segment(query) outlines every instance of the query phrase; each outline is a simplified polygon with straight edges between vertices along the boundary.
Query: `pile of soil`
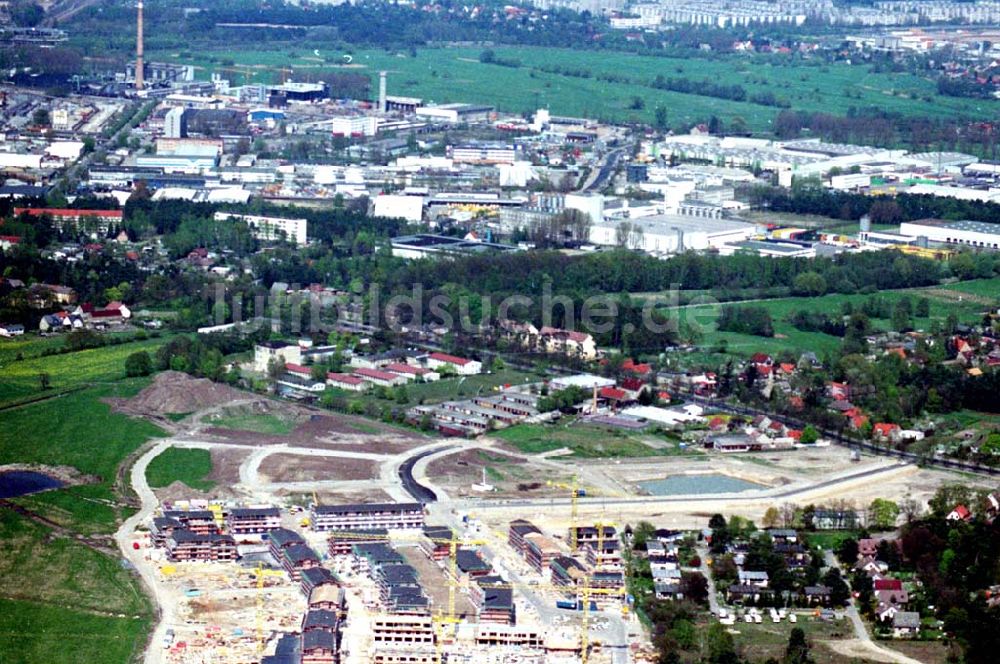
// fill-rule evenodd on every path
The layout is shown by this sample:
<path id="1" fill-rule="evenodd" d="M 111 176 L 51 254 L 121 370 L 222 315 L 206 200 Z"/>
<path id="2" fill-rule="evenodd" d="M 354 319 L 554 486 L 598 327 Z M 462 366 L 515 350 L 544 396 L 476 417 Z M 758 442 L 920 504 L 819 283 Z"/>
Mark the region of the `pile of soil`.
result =
<path id="1" fill-rule="evenodd" d="M 152 383 L 137 395 L 123 404 L 125 410 L 148 415 L 158 415 L 192 413 L 203 409 L 226 404 L 239 400 L 247 400 L 248 394 L 230 387 L 205 379 L 195 378 L 181 372 L 167 371 L 156 375 Z"/>

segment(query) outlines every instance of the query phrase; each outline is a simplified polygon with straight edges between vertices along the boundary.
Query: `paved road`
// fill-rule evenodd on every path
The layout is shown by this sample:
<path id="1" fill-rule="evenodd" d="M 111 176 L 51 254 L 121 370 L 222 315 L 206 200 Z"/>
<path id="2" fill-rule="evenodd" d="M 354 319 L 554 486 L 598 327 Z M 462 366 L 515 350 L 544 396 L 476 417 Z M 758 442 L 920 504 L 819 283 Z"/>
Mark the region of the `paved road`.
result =
<path id="1" fill-rule="evenodd" d="M 922 664 L 917 660 L 906 656 L 901 653 L 881 646 L 872 640 L 865 624 L 859 613 L 853 600 L 850 600 L 845 613 L 852 624 L 855 637 L 860 643 L 862 647 L 870 652 L 872 656 L 880 661 L 895 662 L 899 664 Z M 825 563 L 829 567 L 841 568 L 832 551 L 824 550 Z"/>
<path id="2" fill-rule="evenodd" d="M 710 611 L 714 616 L 718 616 L 720 607 L 717 595 L 717 589 L 708 564 L 710 553 L 707 547 L 697 547 L 696 552 L 700 560 L 700 571 L 707 581 L 708 589 L 709 593 L 708 598 Z"/>
<path id="3" fill-rule="evenodd" d="M 145 584 L 154 603 L 158 615 L 158 619 L 145 652 L 144 664 L 161 664 L 164 650 L 161 646 L 168 627 L 176 621 L 175 607 L 165 599 L 156 578 L 156 567 L 145 559 L 145 549 L 136 550 L 132 548 L 133 535 L 138 525 L 147 521 L 151 518 L 159 502 L 146 480 L 146 469 L 153 459 L 172 445 L 173 441 L 168 439 L 158 443 L 138 459 L 131 469 L 130 478 L 131 485 L 141 501 L 141 508 L 123 523 L 116 533 L 115 538 L 122 555 L 134 566 Z"/>
<path id="4" fill-rule="evenodd" d="M 848 473 L 812 484 L 802 484 L 794 487 L 752 492 L 748 491 L 738 494 L 726 494 L 670 496 L 648 496 L 621 498 L 581 498 L 576 502 L 581 510 L 589 506 L 610 507 L 616 506 L 649 505 L 651 509 L 657 505 L 690 503 L 693 508 L 708 509 L 708 505 L 713 503 L 727 505 L 795 498 L 802 495 L 863 479 L 872 479 L 879 475 L 914 467 L 908 463 L 897 463 L 891 465 L 875 467 Z M 569 498 L 547 498 L 541 499 L 480 500 L 466 500 L 462 506 L 474 511 L 497 510 L 508 510 L 513 507 L 544 508 L 572 505 Z"/>

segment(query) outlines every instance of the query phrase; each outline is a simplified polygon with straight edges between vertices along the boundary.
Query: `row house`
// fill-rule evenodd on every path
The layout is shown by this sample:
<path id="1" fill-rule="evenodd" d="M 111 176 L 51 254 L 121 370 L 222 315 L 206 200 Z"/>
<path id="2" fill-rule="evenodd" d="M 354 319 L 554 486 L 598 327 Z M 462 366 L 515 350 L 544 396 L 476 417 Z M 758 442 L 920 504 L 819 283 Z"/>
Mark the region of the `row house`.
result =
<path id="1" fill-rule="evenodd" d="M 384 529 L 370 529 L 368 530 L 344 531 L 335 531 L 330 533 L 328 537 L 328 551 L 330 556 L 334 557 L 350 555 L 355 544 L 360 544 L 381 542 L 388 544 L 388 531 Z"/>
<path id="2" fill-rule="evenodd" d="M 470 585 L 469 592 L 470 599 L 476 608 L 479 623 L 508 624 L 514 625 L 516 621 L 516 609 L 511 588 L 501 577 L 492 575 L 478 578 L 475 583 Z"/>
<path id="3" fill-rule="evenodd" d="M 314 587 L 308 596 L 308 606 L 310 610 L 317 609 L 335 612 L 342 621 L 346 616 L 346 594 L 344 588 L 338 585 L 330 584 L 324 584 Z M 313 570 L 302 570 L 304 575 Z"/>
<path id="4" fill-rule="evenodd" d="M 388 372 L 377 369 L 357 368 L 351 374 L 370 384 L 385 387 L 392 387 L 404 384 L 408 382 L 406 378 L 398 374 Z"/>
<path id="5" fill-rule="evenodd" d="M 561 555 L 562 551 L 554 541 L 540 533 L 529 533 L 524 537 L 525 541 L 524 557 L 529 566 L 537 572 L 542 573 L 547 569 L 555 558 Z"/>
<path id="6" fill-rule="evenodd" d="M 381 566 L 386 565 L 401 564 L 405 562 L 404 558 L 386 543 L 375 542 L 375 543 L 356 544 L 352 546 L 353 568 L 356 573 L 365 574 L 374 580 L 374 575 Z"/>
<path id="7" fill-rule="evenodd" d="M 230 535 L 210 534 L 199 534 L 185 530 L 175 530 L 166 541 L 167 556 L 171 561 L 228 562 L 238 560 L 238 555 L 235 541 Z"/>
<path id="8" fill-rule="evenodd" d="M 532 533 L 541 534 L 541 531 L 534 525 L 526 520 L 518 519 L 510 522 L 508 530 L 508 544 L 517 552 L 523 556 L 525 552 L 526 544 L 525 536 Z"/>
<path id="9" fill-rule="evenodd" d="M 318 629 L 303 633 L 302 638 L 301 664 L 335 664 L 338 660 L 338 651 L 336 634 L 325 630 Z"/>
<path id="10" fill-rule="evenodd" d="M 355 375 L 333 372 L 326 373 L 326 384 L 331 387 L 347 391 L 362 392 L 368 389 L 369 385 L 366 381 Z"/>
<path id="11" fill-rule="evenodd" d="M 482 647 L 499 647 L 514 648 L 518 650 L 541 650 L 545 648 L 545 639 L 542 633 L 536 627 L 524 626 L 506 625 L 491 623 L 480 623 L 477 628 L 475 636 L 476 645 Z"/>
<path id="12" fill-rule="evenodd" d="M 340 530 L 401 529 L 420 528 L 424 526 L 424 512 L 423 505 L 419 503 L 379 503 L 373 504 L 317 505 L 311 507 L 311 519 L 312 529 L 318 531 Z"/>
<path id="13" fill-rule="evenodd" d="M 300 572 L 300 589 L 305 597 L 309 598 L 314 589 L 326 585 L 340 586 L 340 582 L 333 572 L 323 566 L 304 569 Z"/>
<path id="14" fill-rule="evenodd" d="M 307 569 L 319 567 L 321 563 L 320 559 L 313 549 L 304 543 L 296 543 L 289 546 L 283 550 L 282 556 L 279 562 L 293 581 L 301 581 L 301 572 Z"/>
<path id="15" fill-rule="evenodd" d="M 455 535 L 451 528 L 444 526 L 428 526 L 423 529 L 423 536 L 420 540 L 419 545 L 422 551 L 432 560 L 439 562 L 449 558 L 451 550 L 451 543 Z"/>
<path id="16" fill-rule="evenodd" d="M 281 528 L 280 510 L 276 507 L 251 507 L 249 508 L 234 508 L 229 511 L 225 518 L 226 523 L 231 533 L 235 535 L 265 533 Z"/>
<path id="17" fill-rule="evenodd" d="M 385 614 L 376 614 L 370 619 L 372 650 L 370 657 L 373 664 L 434 664 L 438 661 L 435 646 L 436 639 L 433 621 L 430 615 Z"/>
<path id="18" fill-rule="evenodd" d="M 176 531 L 186 529 L 179 520 L 169 517 L 154 517 L 150 530 L 151 535 L 154 546 L 159 547 L 165 546 L 167 539 Z"/>
<path id="19" fill-rule="evenodd" d="M 215 514 L 209 510 L 165 510 L 163 514 L 165 517 L 174 519 L 180 522 L 186 530 L 199 534 L 209 534 L 218 532 L 219 528 Z"/>
<path id="20" fill-rule="evenodd" d="M 397 362 L 386 365 L 383 369 L 385 372 L 396 374 L 404 378 L 408 381 L 414 381 L 418 379 L 429 382 L 439 380 L 440 374 L 425 368 Z"/>

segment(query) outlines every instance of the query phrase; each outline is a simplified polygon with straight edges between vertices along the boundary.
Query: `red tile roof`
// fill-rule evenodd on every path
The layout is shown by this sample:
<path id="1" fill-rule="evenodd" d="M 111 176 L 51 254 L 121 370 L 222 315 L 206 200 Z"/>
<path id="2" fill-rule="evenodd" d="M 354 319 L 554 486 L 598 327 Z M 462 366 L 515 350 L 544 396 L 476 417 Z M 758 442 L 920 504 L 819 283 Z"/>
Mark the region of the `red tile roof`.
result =
<path id="1" fill-rule="evenodd" d="M 599 396 L 602 398 L 618 401 L 623 401 L 628 399 L 628 394 L 622 389 L 611 387 L 602 387 L 599 392 Z"/>
<path id="2" fill-rule="evenodd" d="M 473 360 L 438 352 L 430 353 L 429 357 L 438 361 L 461 366 L 468 364 Z"/>
<path id="3" fill-rule="evenodd" d="M 286 371 L 293 373 L 305 374 L 307 375 L 311 374 L 311 370 L 307 367 L 298 364 L 292 363 L 286 363 L 285 366 Z"/>
<path id="4" fill-rule="evenodd" d="M 389 382 L 396 381 L 401 377 L 397 374 L 391 373 L 373 369 L 362 368 L 358 368 L 353 371 L 353 375 L 375 380 L 379 380 Z"/>
<path id="5" fill-rule="evenodd" d="M 620 381 L 620 384 L 623 389 L 631 391 L 638 391 L 642 389 L 645 383 L 640 379 L 636 378 L 625 378 Z"/>
<path id="6" fill-rule="evenodd" d="M 383 367 L 386 371 L 394 373 L 410 375 L 423 375 L 429 373 L 428 370 L 419 367 L 415 367 L 404 363 L 393 363 Z"/>
<path id="7" fill-rule="evenodd" d="M 883 590 L 896 591 L 904 589 L 903 588 L 901 580 L 893 578 L 875 579 L 874 586 L 874 590 L 878 591 Z"/>
<path id="8" fill-rule="evenodd" d="M 356 376 L 342 373 L 328 372 L 326 375 L 327 380 L 337 383 L 341 383 L 351 385 L 359 385 L 364 383 L 364 380 Z"/>

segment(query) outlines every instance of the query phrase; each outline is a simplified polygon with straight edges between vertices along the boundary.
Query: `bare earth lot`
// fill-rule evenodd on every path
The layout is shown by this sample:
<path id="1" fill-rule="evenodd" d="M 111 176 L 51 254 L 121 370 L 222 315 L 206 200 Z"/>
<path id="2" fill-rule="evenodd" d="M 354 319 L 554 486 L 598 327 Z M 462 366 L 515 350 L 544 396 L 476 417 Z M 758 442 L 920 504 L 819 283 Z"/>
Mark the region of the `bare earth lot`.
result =
<path id="1" fill-rule="evenodd" d="M 278 453 L 268 456 L 262 463 L 259 471 L 263 478 L 271 482 L 297 482 L 331 480 L 356 480 L 371 479 L 378 476 L 378 464 L 372 460 L 347 458 L 311 457 Z"/>

